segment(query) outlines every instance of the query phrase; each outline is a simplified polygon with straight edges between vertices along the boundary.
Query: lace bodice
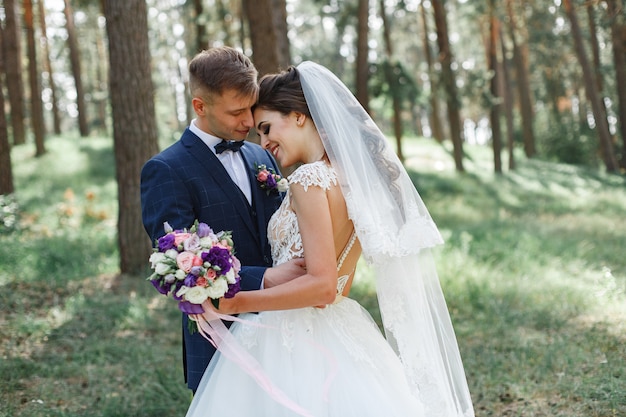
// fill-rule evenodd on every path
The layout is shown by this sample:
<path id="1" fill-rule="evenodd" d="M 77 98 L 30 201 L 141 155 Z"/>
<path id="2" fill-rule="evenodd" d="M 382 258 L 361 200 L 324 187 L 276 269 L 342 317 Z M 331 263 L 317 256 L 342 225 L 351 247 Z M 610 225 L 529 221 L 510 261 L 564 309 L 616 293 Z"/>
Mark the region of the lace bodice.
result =
<path id="1" fill-rule="evenodd" d="M 288 191 L 281 205 L 271 218 L 268 225 L 268 239 L 271 245 L 274 266 L 281 264 L 295 258 L 302 257 L 303 253 L 302 241 L 296 215 L 292 208 L 290 192 Z M 296 169 L 288 178 L 290 184 L 296 183 L 302 185 L 306 192 L 310 186 L 320 187 L 325 190 L 337 185 L 337 176 L 335 170 L 329 165 L 323 161 L 319 161 L 303 165 Z M 342 293 L 348 279 L 347 275 L 338 278 L 338 294 Z M 339 270 L 345 256 L 341 256 L 338 266 Z M 346 255 L 352 245 L 349 244 L 344 252 Z M 354 238 L 350 241 L 354 244 Z"/>

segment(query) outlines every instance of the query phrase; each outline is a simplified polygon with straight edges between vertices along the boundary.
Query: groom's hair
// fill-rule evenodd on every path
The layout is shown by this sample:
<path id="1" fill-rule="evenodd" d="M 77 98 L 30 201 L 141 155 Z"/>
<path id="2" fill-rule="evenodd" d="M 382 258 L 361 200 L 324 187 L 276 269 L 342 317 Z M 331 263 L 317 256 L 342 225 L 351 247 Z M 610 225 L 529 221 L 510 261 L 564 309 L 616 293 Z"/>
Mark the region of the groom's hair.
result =
<path id="1" fill-rule="evenodd" d="M 259 83 L 259 88 L 258 99 L 252 109 L 261 108 L 271 111 L 277 111 L 286 115 L 293 111 L 298 112 L 303 114 L 312 120 L 310 112 L 303 92 L 298 71 L 295 66 L 290 66 L 285 70 L 276 74 L 268 74 L 262 77 Z"/>
<path id="2" fill-rule="evenodd" d="M 257 78 L 259 73 L 249 58 L 239 51 L 230 47 L 217 47 L 199 52 L 190 62 L 188 67 L 189 73 L 189 86 L 192 97 L 199 97 L 210 100 L 215 96 L 219 96 L 227 90 L 237 91 L 241 97 L 256 97 L 258 90 Z"/>

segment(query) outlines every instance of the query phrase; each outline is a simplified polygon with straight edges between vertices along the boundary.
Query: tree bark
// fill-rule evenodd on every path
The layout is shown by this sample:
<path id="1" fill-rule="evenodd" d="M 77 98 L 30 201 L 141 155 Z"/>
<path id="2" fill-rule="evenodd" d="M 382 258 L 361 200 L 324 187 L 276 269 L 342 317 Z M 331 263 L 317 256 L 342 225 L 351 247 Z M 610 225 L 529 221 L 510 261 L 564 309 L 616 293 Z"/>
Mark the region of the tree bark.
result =
<path id="1" fill-rule="evenodd" d="M 357 41 L 356 72 L 356 97 L 365 110 L 369 113 L 369 92 L 368 88 L 369 70 L 368 56 L 369 52 L 368 40 L 369 36 L 369 0 L 359 0 L 358 5 Z"/>
<path id="2" fill-rule="evenodd" d="M 514 152 L 514 134 L 513 111 L 512 95 L 510 83 L 509 68 L 507 57 L 507 51 L 501 29 L 500 34 L 501 43 L 500 41 L 502 59 L 500 72 L 502 76 L 500 79 L 500 88 L 505 114 L 507 134 L 507 148 L 509 156 L 508 161 L 508 170 L 515 170 L 516 166 Z"/>
<path id="3" fill-rule="evenodd" d="M 430 83 L 430 93 L 429 100 L 431 108 L 430 117 L 429 119 L 432 135 L 439 143 L 443 142 L 445 136 L 441 122 L 440 109 L 438 96 L 439 88 L 439 84 L 434 67 L 432 54 L 428 36 L 429 32 L 428 18 L 423 1 L 420 4 L 421 15 L 423 26 L 423 45 L 425 57 L 427 62 L 429 83 Z"/>
<path id="4" fill-rule="evenodd" d="M 599 139 L 602 152 L 602 156 L 607 172 L 615 172 L 618 168 L 611 139 L 607 117 L 598 92 L 596 86 L 597 79 L 594 75 L 593 69 L 587 57 L 584 47 L 583 38 L 576 13 L 571 0 L 563 0 L 563 4 L 567 15 L 570 21 L 575 50 L 583 73 L 586 94 L 591 104 L 596 125 L 596 129 Z"/>
<path id="5" fill-rule="evenodd" d="M 142 227 L 140 195 L 140 172 L 145 161 L 158 152 L 158 140 L 154 102 L 154 88 L 151 76 L 151 62 L 148 37 L 147 8 L 145 0 L 105 0 L 104 11 L 109 42 L 109 54 L 110 72 L 109 76 L 117 182 L 119 203 L 118 224 L 118 237 L 121 273 L 136 275 L 145 272 L 148 257 L 151 251 L 151 243 Z"/>
<path id="6" fill-rule="evenodd" d="M 13 144 L 21 144 L 25 143 L 26 139 L 25 119 L 24 86 L 22 78 L 22 63 L 20 28 L 18 16 L 18 9 L 19 5 L 13 0 L 4 0 L 5 24 L 3 40 L 2 46 L 4 50 L 6 79 L 7 91 L 8 93 L 11 112 L 11 123 L 13 138 Z"/>
<path id="7" fill-rule="evenodd" d="M 85 94 L 82 79 L 82 74 L 80 62 L 80 54 L 78 46 L 78 42 L 75 29 L 73 11 L 69 0 L 64 0 L 64 10 L 66 21 L 66 26 L 68 37 L 68 44 L 70 55 L 70 60 L 72 72 L 75 82 L 77 111 L 78 113 L 79 131 L 81 136 L 85 137 L 89 135 L 89 129 L 87 121 L 87 114 L 85 100 Z"/>
<path id="8" fill-rule="evenodd" d="M 393 113 L 393 124 L 394 134 L 396 141 L 396 152 L 399 159 L 403 164 L 405 159 L 403 154 L 402 143 L 403 130 L 402 125 L 402 109 L 398 82 L 396 77 L 393 72 L 394 65 L 393 50 L 390 33 L 389 21 L 385 9 L 385 0 L 380 0 L 379 3 L 381 17 L 383 24 L 383 35 L 387 64 L 385 67 L 385 78 L 391 94 Z"/>
<path id="9" fill-rule="evenodd" d="M 43 68 L 45 73 L 47 73 L 48 86 L 51 92 L 51 108 L 53 119 L 53 130 L 54 134 L 59 135 L 61 134 L 61 120 L 58 105 L 56 83 L 54 82 L 53 71 L 50 58 L 50 52 L 48 46 L 49 44 L 47 34 L 47 26 L 46 28 L 44 1 L 40 0 L 38 2 L 39 21 L 41 34 L 40 34 L 42 46 L 43 60 Z"/>
<path id="10" fill-rule="evenodd" d="M 3 76 L 5 72 L 4 63 L 4 54 L 2 49 L 0 49 L 0 195 L 6 195 L 11 194 L 15 191 L 13 179 L 11 157 L 11 146 L 9 142 L 7 122 L 5 111 L 5 105 L 4 92 L 1 87 L 3 84 Z M 2 25 L 0 25 L 0 45 L 4 38 L 4 35 Z"/>
<path id="11" fill-rule="evenodd" d="M 37 56 L 35 42 L 35 36 L 33 7 L 32 0 L 24 0 L 23 5 L 25 26 L 27 37 L 27 52 L 29 61 L 28 68 L 30 91 L 31 113 L 31 119 L 35 141 L 37 157 L 42 156 L 46 152 L 44 143 L 45 135 L 45 126 L 43 112 L 43 106 L 41 94 L 41 84 L 37 62 Z"/>
<path id="12" fill-rule="evenodd" d="M 507 0 L 507 9 L 509 20 L 509 28 L 513 55 L 513 59 L 517 77 L 518 96 L 520 107 L 521 118 L 524 149 L 526 156 L 530 158 L 536 155 L 535 139 L 533 128 L 533 110 L 527 65 L 522 51 L 517 40 L 517 29 L 516 16 L 513 10 L 513 0 Z"/>
<path id="13" fill-rule="evenodd" d="M 600 104 L 602 108 L 602 113 L 608 116 L 606 105 L 604 99 L 602 73 L 600 55 L 600 48 L 597 33 L 597 27 L 595 20 L 594 3 L 588 2 L 585 7 L 587 12 L 589 32 L 590 36 L 589 40 L 591 45 L 592 57 L 593 66 L 592 66 L 595 77 L 597 91 L 600 98 Z M 605 154 L 602 141 L 600 144 L 600 150 L 601 154 Z"/>
<path id="14" fill-rule="evenodd" d="M 500 114 L 501 104 L 499 94 L 499 83 L 500 75 L 497 48 L 499 28 L 499 23 L 497 19 L 494 0 L 490 0 L 489 15 L 490 22 L 489 29 L 488 56 L 489 69 L 492 74 L 490 82 L 490 89 L 492 100 L 490 112 L 490 120 L 492 135 L 492 145 L 494 156 L 494 171 L 500 175 L 502 172 L 502 163 L 501 159 L 502 145 L 500 118 Z"/>
<path id="15" fill-rule="evenodd" d="M 287 32 L 286 13 L 286 0 L 243 0 L 243 7 L 248 20 L 253 53 L 252 58 L 260 76 L 269 73 L 274 73 L 289 66 L 291 62 Z"/>
<path id="16" fill-rule="evenodd" d="M 612 48 L 617 90 L 618 106 L 618 125 L 622 140 L 622 151 L 619 163 L 622 170 L 626 170 L 626 23 L 624 15 L 624 8 L 622 0 L 606 0 L 608 12 L 611 23 L 611 34 Z"/>
<path id="17" fill-rule="evenodd" d="M 450 127 L 450 133 L 453 145 L 453 150 L 456 170 L 460 172 L 464 172 L 463 161 L 463 143 L 461 134 L 459 101 L 455 77 L 452 67 L 453 62 L 449 39 L 446 12 L 442 0 L 430 0 L 434 11 L 437 34 L 437 41 L 439 49 L 439 60 L 441 64 L 442 72 L 442 80 L 446 93 L 447 110 Z"/>

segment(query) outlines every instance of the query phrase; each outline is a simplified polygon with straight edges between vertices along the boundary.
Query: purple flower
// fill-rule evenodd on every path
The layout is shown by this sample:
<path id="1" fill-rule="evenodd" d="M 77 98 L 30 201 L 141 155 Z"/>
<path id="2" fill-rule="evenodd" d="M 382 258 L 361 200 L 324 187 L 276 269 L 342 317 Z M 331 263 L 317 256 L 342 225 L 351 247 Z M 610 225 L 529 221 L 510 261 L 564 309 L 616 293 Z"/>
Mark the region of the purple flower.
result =
<path id="1" fill-rule="evenodd" d="M 200 314 L 204 312 L 204 310 L 201 305 L 197 304 L 193 304 L 187 301 L 180 301 L 179 304 L 179 309 L 183 312 L 187 314 Z"/>
<path id="2" fill-rule="evenodd" d="M 193 276 L 197 277 L 203 274 L 204 270 L 204 268 L 200 266 L 193 266 L 190 271 L 190 274 L 195 275 Z"/>
<path id="3" fill-rule="evenodd" d="M 220 268 L 220 274 L 225 274 L 231 269 L 230 256 L 231 256 L 229 250 L 218 246 L 214 246 L 207 252 L 203 252 L 201 256 L 204 262 L 208 262 L 213 266 Z"/>
<path id="4" fill-rule="evenodd" d="M 198 237 L 202 238 L 208 236 L 213 233 L 212 229 L 205 223 L 199 223 L 197 228 L 197 232 Z"/>
<path id="5" fill-rule="evenodd" d="M 176 295 L 177 293 L 183 285 L 183 281 L 179 280 L 177 280 L 174 287 L 172 291 L 172 296 L 174 299 L 179 301 L 182 300 L 183 296 L 178 296 Z"/>
<path id="6" fill-rule="evenodd" d="M 275 188 L 277 184 L 276 181 L 276 180 L 273 174 L 268 175 L 266 185 L 266 186 L 271 189 Z"/>
<path id="7" fill-rule="evenodd" d="M 228 287 L 228 291 L 224 294 L 224 298 L 233 298 L 237 292 L 241 291 L 240 283 L 241 279 L 238 275 L 236 278 L 236 282 L 233 284 L 229 284 Z"/>
<path id="8" fill-rule="evenodd" d="M 187 287 L 192 287 L 196 285 L 197 276 L 196 276 L 191 273 L 190 273 L 185 277 L 184 281 L 184 285 Z"/>
<path id="9" fill-rule="evenodd" d="M 175 238 L 174 234 L 169 234 L 169 233 L 165 235 L 158 239 L 158 248 L 160 252 L 164 252 L 174 247 L 175 243 Z"/>
<path id="10" fill-rule="evenodd" d="M 158 292 L 164 295 L 167 295 L 170 290 L 171 286 L 171 284 L 165 282 L 160 278 L 156 278 L 158 279 L 150 280 L 150 281 L 155 288 Z"/>

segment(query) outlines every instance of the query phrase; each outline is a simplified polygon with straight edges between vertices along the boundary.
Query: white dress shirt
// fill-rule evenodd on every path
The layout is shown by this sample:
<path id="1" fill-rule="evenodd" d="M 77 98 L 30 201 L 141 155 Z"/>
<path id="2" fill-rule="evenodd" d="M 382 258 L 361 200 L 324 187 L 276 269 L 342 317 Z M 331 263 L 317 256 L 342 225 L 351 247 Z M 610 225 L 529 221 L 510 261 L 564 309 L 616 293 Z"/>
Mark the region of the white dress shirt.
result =
<path id="1" fill-rule="evenodd" d="M 245 196 L 249 204 L 251 204 L 251 188 L 249 179 L 246 173 L 246 167 L 240 152 L 227 151 L 217 154 L 214 147 L 223 140 L 222 139 L 204 132 L 196 126 L 195 119 L 190 123 L 189 130 L 198 136 L 218 158 L 230 176 L 233 181 L 241 190 Z"/>

